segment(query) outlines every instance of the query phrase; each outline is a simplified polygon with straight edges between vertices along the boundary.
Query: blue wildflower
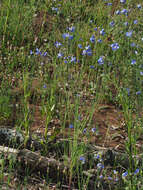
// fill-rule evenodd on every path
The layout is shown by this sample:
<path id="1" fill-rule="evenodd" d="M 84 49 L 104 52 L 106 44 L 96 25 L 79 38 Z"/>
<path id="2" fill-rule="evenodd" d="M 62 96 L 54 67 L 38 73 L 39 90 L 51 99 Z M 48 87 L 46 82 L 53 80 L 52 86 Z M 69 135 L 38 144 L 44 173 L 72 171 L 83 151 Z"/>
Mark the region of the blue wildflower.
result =
<path id="1" fill-rule="evenodd" d="M 109 176 L 108 175 L 108 180 L 112 180 L 113 178 Z"/>
<path id="2" fill-rule="evenodd" d="M 131 47 L 135 47 L 137 45 L 133 42 L 129 45 L 131 45 Z"/>
<path id="3" fill-rule="evenodd" d="M 48 87 L 47 86 L 45 83 L 43 86 L 44 89 Z"/>
<path id="4" fill-rule="evenodd" d="M 134 65 L 136 62 L 136 60 L 134 59 L 131 60 L 131 65 Z"/>
<path id="5" fill-rule="evenodd" d="M 75 31 L 75 27 L 73 26 L 72 26 L 67 29 L 71 32 L 74 32 Z"/>
<path id="6" fill-rule="evenodd" d="M 136 95 L 140 95 L 141 93 L 141 91 L 137 91 L 136 94 Z"/>
<path id="7" fill-rule="evenodd" d="M 56 41 L 55 45 L 57 48 L 61 46 L 62 44 L 60 42 Z"/>
<path id="8" fill-rule="evenodd" d="M 45 52 L 41 55 L 45 57 L 47 54 L 47 52 Z"/>
<path id="9" fill-rule="evenodd" d="M 74 126 L 75 125 L 71 124 L 69 126 L 70 129 L 74 128 Z"/>
<path id="10" fill-rule="evenodd" d="M 70 33 L 65 33 L 63 35 L 62 33 L 62 37 L 65 39 L 68 38 L 66 39 L 72 40 L 73 39 L 73 35 L 68 34 Z"/>
<path id="11" fill-rule="evenodd" d="M 30 55 L 34 54 L 33 53 L 32 49 L 31 51 L 30 49 Z"/>
<path id="12" fill-rule="evenodd" d="M 70 62 L 71 60 L 71 64 L 72 62 L 76 63 L 76 57 L 72 56 Z"/>
<path id="13" fill-rule="evenodd" d="M 96 67 L 93 65 L 91 65 L 90 68 L 93 69 Z"/>
<path id="14" fill-rule="evenodd" d="M 115 174 L 119 173 L 115 170 L 113 170 L 113 173 Z"/>
<path id="15" fill-rule="evenodd" d="M 86 52 L 86 53 L 88 56 L 92 56 L 92 50 L 91 49 L 87 49 Z"/>
<path id="16" fill-rule="evenodd" d="M 116 22 L 112 21 L 108 24 L 112 27 L 116 24 L 114 23 Z"/>
<path id="17" fill-rule="evenodd" d="M 123 9 L 122 11 L 121 9 L 121 14 L 127 15 L 128 14 L 128 10 L 127 9 Z"/>
<path id="18" fill-rule="evenodd" d="M 139 173 L 139 169 L 136 169 L 134 173 L 134 175 L 138 174 Z"/>
<path id="19" fill-rule="evenodd" d="M 60 58 L 64 56 L 64 54 L 63 53 L 59 52 L 57 57 Z"/>
<path id="20" fill-rule="evenodd" d="M 118 10 L 114 13 L 117 15 L 121 15 L 119 14 L 121 13 L 120 10 Z"/>
<path id="21" fill-rule="evenodd" d="M 82 164 L 85 164 L 85 157 L 82 156 L 78 159 L 80 160 Z"/>
<path id="22" fill-rule="evenodd" d="M 141 4 L 138 4 L 137 7 L 139 9 L 141 9 L 142 8 Z"/>
<path id="23" fill-rule="evenodd" d="M 37 47 L 36 49 L 36 55 L 40 54 L 41 56 L 41 52 Z"/>
<path id="24" fill-rule="evenodd" d="M 123 173 L 122 176 L 122 177 L 126 177 L 128 175 L 128 171 L 127 171 Z"/>
<path id="25" fill-rule="evenodd" d="M 108 6 L 112 6 L 112 3 L 107 3 Z"/>
<path id="26" fill-rule="evenodd" d="M 104 165 L 102 163 L 98 163 L 97 166 L 97 168 L 102 169 L 104 169 Z"/>
<path id="27" fill-rule="evenodd" d="M 82 49 L 82 45 L 80 44 L 78 44 L 78 46 L 81 50 Z"/>
<path id="28" fill-rule="evenodd" d="M 103 175 L 100 175 L 99 178 L 102 179 L 103 177 Z"/>
<path id="29" fill-rule="evenodd" d="M 102 43 L 102 40 L 100 39 L 97 40 L 98 43 Z"/>
<path id="30" fill-rule="evenodd" d="M 119 47 L 118 43 L 114 43 L 110 45 L 112 46 L 111 47 L 113 51 L 115 51 L 120 48 Z"/>
<path id="31" fill-rule="evenodd" d="M 105 34 L 105 30 L 103 29 L 101 29 L 100 33 L 103 37 Z"/>
<path id="32" fill-rule="evenodd" d="M 133 32 L 134 31 L 128 31 L 130 32 L 126 32 L 126 36 L 129 37 L 131 37 Z"/>
<path id="33" fill-rule="evenodd" d="M 83 133 L 86 133 L 87 132 L 87 128 L 84 128 Z"/>
<path id="34" fill-rule="evenodd" d="M 93 34 L 90 38 L 90 40 L 93 44 L 95 41 L 95 36 Z"/>
<path id="35" fill-rule="evenodd" d="M 100 57 L 98 60 L 99 65 L 103 65 L 104 63 L 103 57 Z"/>
<path id="36" fill-rule="evenodd" d="M 91 130 L 94 134 L 96 132 L 96 128 L 92 128 Z"/>
<path id="37" fill-rule="evenodd" d="M 120 0 L 121 3 L 126 3 L 126 0 Z"/>
<path id="38" fill-rule="evenodd" d="M 94 154 L 94 159 L 100 159 L 100 155 L 98 154 Z"/>
<path id="39" fill-rule="evenodd" d="M 82 55 L 85 55 L 92 56 L 92 51 L 90 45 L 88 45 L 88 47 L 87 45 L 83 51 L 82 50 Z"/>
<path id="40" fill-rule="evenodd" d="M 133 22 L 134 24 L 138 24 L 138 20 L 134 20 Z"/>
<path id="41" fill-rule="evenodd" d="M 54 11 L 58 12 L 58 8 L 52 7 L 52 11 Z"/>
<path id="42" fill-rule="evenodd" d="M 128 22 L 124 22 L 124 25 L 127 26 L 130 24 Z"/>

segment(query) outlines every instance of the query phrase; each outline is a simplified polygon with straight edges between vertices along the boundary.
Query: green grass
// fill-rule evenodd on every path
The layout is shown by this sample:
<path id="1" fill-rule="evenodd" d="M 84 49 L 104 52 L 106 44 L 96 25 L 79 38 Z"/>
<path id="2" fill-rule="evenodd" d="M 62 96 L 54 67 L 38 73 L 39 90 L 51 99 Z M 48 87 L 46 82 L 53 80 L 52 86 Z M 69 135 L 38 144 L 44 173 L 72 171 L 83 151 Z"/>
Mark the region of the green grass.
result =
<path id="1" fill-rule="evenodd" d="M 137 148 L 137 143 L 141 143 L 140 139 L 143 133 L 142 126 L 143 122 L 142 118 L 143 94 L 143 35 L 142 24 L 143 8 L 138 7 L 139 3 L 143 7 L 142 0 L 126 0 L 125 4 L 117 1 L 91 0 L 60 1 L 44 0 L 33 0 L 29 1 L 23 0 L 3 0 L 0 4 L 0 118 L 0 126 L 8 126 L 22 132 L 25 137 L 25 146 L 29 135 L 36 136 L 36 130 L 40 130 L 42 149 L 40 153 L 47 157 L 51 154 L 55 159 L 64 161 L 65 168 L 69 168 L 66 177 L 61 177 L 60 173 L 55 180 L 47 171 L 46 175 L 41 174 L 39 178 L 45 181 L 43 189 L 49 189 L 50 183 L 55 184 L 56 188 L 62 189 L 62 185 L 66 185 L 69 190 L 76 188 L 81 190 L 86 189 L 115 189 L 119 190 L 124 189 L 143 189 L 142 177 L 143 165 L 138 166 L 137 161 L 133 155 L 137 155 L 142 152 L 142 148 Z M 113 106 L 117 113 L 121 113 L 124 120 L 124 126 L 122 130 L 126 137 L 124 141 L 125 146 L 124 149 L 129 158 L 129 167 L 125 168 L 116 162 L 110 169 L 106 166 L 102 169 L 97 169 L 97 164 L 101 162 L 104 166 L 104 159 L 102 160 L 93 158 L 94 150 L 88 150 L 88 145 L 96 145 L 100 141 L 105 145 L 101 140 L 100 132 L 102 121 L 105 117 L 104 113 L 98 118 L 96 114 L 103 111 L 108 112 L 108 106 Z M 8 162 L 1 154 L 0 164 L 1 170 L 0 177 L 1 185 L 6 184 L 9 189 L 12 182 L 13 173 L 16 167 L 20 167 L 17 163 L 13 162 L 12 157 Z M 18 180 L 17 188 L 24 186 L 28 189 L 32 172 L 27 167 L 24 174 L 24 182 Z M 88 170 L 95 169 L 94 180 L 83 173 Z M 7 168 L 8 178 L 3 177 Z M 62 145 L 58 144 L 58 139 L 63 140 Z M 124 177 L 122 174 L 128 170 L 128 175 Z M 136 175 L 134 172 L 139 166 L 139 171 Z M 96 141 L 92 142 L 92 136 L 95 136 Z M 116 14 L 117 9 L 121 11 L 120 14 Z M 116 45 L 115 49 L 111 49 L 113 44 Z M 127 32 L 131 32 L 131 36 L 127 36 Z M 128 13 L 122 11 L 124 9 L 128 10 Z M 61 43 L 56 47 L 57 42 Z M 112 6 L 107 4 L 112 2 Z M 112 180 L 107 178 L 112 176 Z M 117 173 L 113 171 L 117 169 Z M 133 166 L 133 159 L 135 163 Z"/>

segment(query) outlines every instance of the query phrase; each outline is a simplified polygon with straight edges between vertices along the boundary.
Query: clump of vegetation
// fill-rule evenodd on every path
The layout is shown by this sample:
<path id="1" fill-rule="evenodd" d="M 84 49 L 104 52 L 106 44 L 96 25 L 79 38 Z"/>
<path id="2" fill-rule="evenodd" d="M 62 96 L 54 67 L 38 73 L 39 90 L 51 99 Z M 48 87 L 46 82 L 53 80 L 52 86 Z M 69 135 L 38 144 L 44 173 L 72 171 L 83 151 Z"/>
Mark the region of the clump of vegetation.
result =
<path id="1" fill-rule="evenodd" d="M 104 0 L 100 1 L 86 0 L 81 1 L 51 0 L 40 1 L 33 0 L 29 1 L 23 0 L 1 0 L 0 5 L 0 88 L 0 177 L 0 187 L 21 189 L 31 187 L 35 189 L 90 189 L 143 189 L 142 176 L 143 165 L 142 156 L 142 139 L 143 131 L 142 127 L 143 77 L 143 32 L 142 27 L 143 5 L 142 0 L 120 0 L 114 1 Z M 18 140 L 17 133 L 22 140 Z"/>

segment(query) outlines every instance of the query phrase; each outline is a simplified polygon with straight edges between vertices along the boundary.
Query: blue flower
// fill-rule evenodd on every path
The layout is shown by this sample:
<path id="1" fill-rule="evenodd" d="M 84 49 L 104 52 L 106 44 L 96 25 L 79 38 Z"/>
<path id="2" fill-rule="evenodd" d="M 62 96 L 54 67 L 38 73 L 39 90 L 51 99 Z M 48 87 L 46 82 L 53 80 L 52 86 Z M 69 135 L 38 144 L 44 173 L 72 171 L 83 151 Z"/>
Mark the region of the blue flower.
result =
<path id="1" fill-rule="evenodd" d="M 98 60 L 99 65 L 103 65 L 104 63 L 103 57 L 100 57 Z"/>
<path id="2" fill-rule="evenodd" d="M 52 11 L 54 11 L 58 12 L 58 8 L 52 7 Z"/>
<path id="3" fill-rule="evenodd" d="M 119 173 L 115 170 L 113 170 L 113 173 L 115 174 Z"/>
<path id="4" fill-rule="evenodd" d="M 141 4 L 138 4 L 137 7 L 139 9 L 141 9 L 142 8 Z"/>
<path id="5" fill-rule="evenodd" d="M 93 29 L 96 31 L 99 29 L 97 27 Z"/>
<path id="6" fill-rule="evenodd" d="M 64 56 L 64 54 L 63 53 L 59 52 L 57 57 L 60 58 Z"/>
<path id="7" fill-rule="evenodd" d="M 139 174 L 139 169 L 136 169 L 134 173 L 135 176 L 138 172 Z"/>
<path id="8" fill-rule="evenodd" d="M 31 51 L 30 49 L 30 55 L 34 54 L 33 53 L 32 49 Z"/>
<path id="9" fill-rule="evenodd" d="M 87 51 L 86 49 L 86 53 L 88 56 L 92 56 L 92 51 L 93 50 L 89 49 Z"/>
<path id="10" fill-rule="evenodd" d="M 125 15 L 129 14 L 128 13 L 128 10 L 127 9 L 123 9 L 122 11 L 121 9 L 121 13 Z"/>
<path id="11" fill-rule="evenodd" d="M 47 54 L 47 52 L 45 52 L 41 55 L 45 57 Z"/>
<path id="12" fill-rule="evenodd" d="M 143 72 L 141 70 L 140 75 L 143 76 Z"/>
<path id="13" fill-rule="evenodd" d="M 110 45 L 112 46 L 111 47 L 113 51 L 115 51 L 120 48 L 119 47 L 118 43 L 114 43 Z"/>
<path id="14" fill-rule="evenodd" d="M 74 126 L 75 125 L 71 124 L 69 126 L 70 129 L 74 128 Z"/>
<path id="15" fill-rule="evenodd" d="M 87 128 L 84 128 L 83 133 L 86 133 L 87 132 Z"/>
<path id="16" fill-rule="evenodd" d="M 82 156 L 78 159 L 80 160 L 82 164 L 85 164 L 85 157 Z"/>
<path id="17" fill-rule="evenodd" d="M 128 171 L 127 171 L 123 173 L 122 176 L 122 177 L 126 177 L 128 175 Z"/>
<path id="18" fill-rule="evenodd" d="M 47 86 L 45 83 L 43 86 L 44 89 L 48 87 Z"/>
<path id="19" fill-rule="evenodd" d="M 100 175 L 99 178 L 102 179 L 103 177 L 103 175 Z"/>
<path id="20" fill-rule="evenodd" d="M 130 24 L 128 22 L 124 22 L 124 25 L 127 26 Z"/>
<path id="21" fill-rule="evenodd" d="M 86 55 L 86 50 L 83 50 L 82 53 L 82 55 Z"/>
<path id="22" fill-rule="evenodd" d="M 88 47 L 87 45 L 83 51 L 82 50 L 82 55 L 85 55 L 92 56 L 92 51 L 90 45 L 88 45 Z"/>
<path id="23" fill-rule="evenodd" d="M 56 41 L 55 45 L 57 48 L 61 46 L 62 44 L 60 42 Z"/>
<path id="24" fill-rule="evenodd" d="M 116 22 L 112 21 L 108 24 L 112 27 L 116 24 L 114 23 Z"/>
<path id="25" fill-rule="evenodd" d="M 126 3 L 126 0 L 120 0 L 121 3 Z"/>
<path id="26" fill-rule="evenodd" d="M 113 178 L 109 176 L 108 175 L 108 180 L 112 180 Z"/>
<path id="27" fill-rule="evenodd" d="M 108 6 L 112 6 L 112 3 L 107 3 Z"/>
<path id="28" fill-rule="evenodd" d="M 136 95 L 140 95 L 141 93 L 141 91 L 137 91 L 136 94 Z"/>
<path id="29" fill-rule="evenodd" d="M 138 20 L 134 20 L 133 23 L 136 24 L 138 23 Z"/>
<path id="30" fill-rule="evenodd" d="M 118 10 L 114 13 L 117 15 L 121 15 L 119 14 L 121 13 L 120 10 Z"/>
<path id="31" fill-rule="evenodd" d="M 94 134 L 96 132 L 96 128 L 92 128 L 91 130 Z"/>
<path id="32" fill-rule="evenodd" d="M 105 30 L 103 29 L 101 29 L 100 33 L 103 37 L 105 34 Z"/>
<path id="33" fill-rule="evenodd" d="M 132 60 L 131 61 L 131 65 L 134 65 L 136 62 L 136 60 L 134 59 Z"/>
<path id="34" fill-rule="evenodd" d="M 75 27 L 73 26 L 72 26 L 67 29 L 71 32 L 74 32 L 75 31 Z"/>
<path id="35" fill-rule="evenodd" d="M 98 163 L 97 166 L 97 168 L 102 169 L 104 169 L 104 165 L 102 163 Z"/>
<path id="36" fill-rule="evenodd" d="M 93 65 L 91 65 L 90 68 L 93 69 L 96 67 Z"/>
<path id="37" fill-rule="evenodd" d="M 72 56 L 71 59 L 71 64 L 72 62 L 76 63 L 76 57 Z"/>
<path id="38" fill-rule="evenodd" d="M 133 42 L 129 45 L 131 45 L 131 47 L 135 47 L 137 45 Z"/>
<path id="39" fill-rule="evenodd" d="M 130 32 L 126 32 L 126 36 L 129 37 L 131 37 L 133 32 L 134 31 L 128 31 Z"/>
<path id="40" fill-rule="evenodd" d="M 90 40 L 93 44 L 95 41 L 95 36 L 93 34 L 90 38 Z"/>
<path id="41" fill-rule="evenodd" d="M 66 39 L 72 40 L 73 39 L 73 35 L 68 34 L 70 33 L 65 33 L 63 35 L 62 33 L 62 37 L 65 39 L 68 38 Z"/>
<path id="42" fill-rule="evenodd" d="M 100 155 L 98 154 L 94 154 L 94 159 L 100 159 Z"/>
<path id="43" fill-rule="evenodd" d="M 86 51 L 87 50 L 91 49 L 90 45 L 86 46 L 85 47 Z"/>
<path id="44" fill-rule="evenodd" d="M 82 45 L 80 44 L 78 44 L 78 46 L 81 50 L 82 49 Z"/>
<path id="45" fill-rule="evenodd" d="M 36 55 L 41 54 L 39 55 L 43 54 L 41 52 L 37 47 L 36 50 Z"/>
<path id="46" fill-rule="evenodd" d="M 100 39 L 97 40 L 98 43 L 102 43 L 102 40 Z"/>

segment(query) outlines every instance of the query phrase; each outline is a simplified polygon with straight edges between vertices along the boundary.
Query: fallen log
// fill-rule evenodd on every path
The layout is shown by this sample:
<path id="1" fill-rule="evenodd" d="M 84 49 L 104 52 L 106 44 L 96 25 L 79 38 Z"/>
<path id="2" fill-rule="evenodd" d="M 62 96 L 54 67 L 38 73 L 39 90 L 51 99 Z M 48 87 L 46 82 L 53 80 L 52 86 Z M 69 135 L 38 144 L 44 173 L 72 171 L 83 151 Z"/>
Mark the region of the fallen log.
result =
<path id="1" fill-rule="evenodd" d="M 19 162 L 23 163 L 31 168 L 35 171 L 35 170 L 42 171 L 47 171 L 48 169 L 48 168 L 55 171 L 60 171 L 60 172 L 64 170 L 65 168 L 64 164 L 52 158 L 49 158 L 42 156 L 39 154 L 26 149 L 20 150 L 19 150 L 12 148 L 0 146 L 0 154 L 6 154 L 4 155 L 9 156 L 11 155 L 15 157 Z"/>

